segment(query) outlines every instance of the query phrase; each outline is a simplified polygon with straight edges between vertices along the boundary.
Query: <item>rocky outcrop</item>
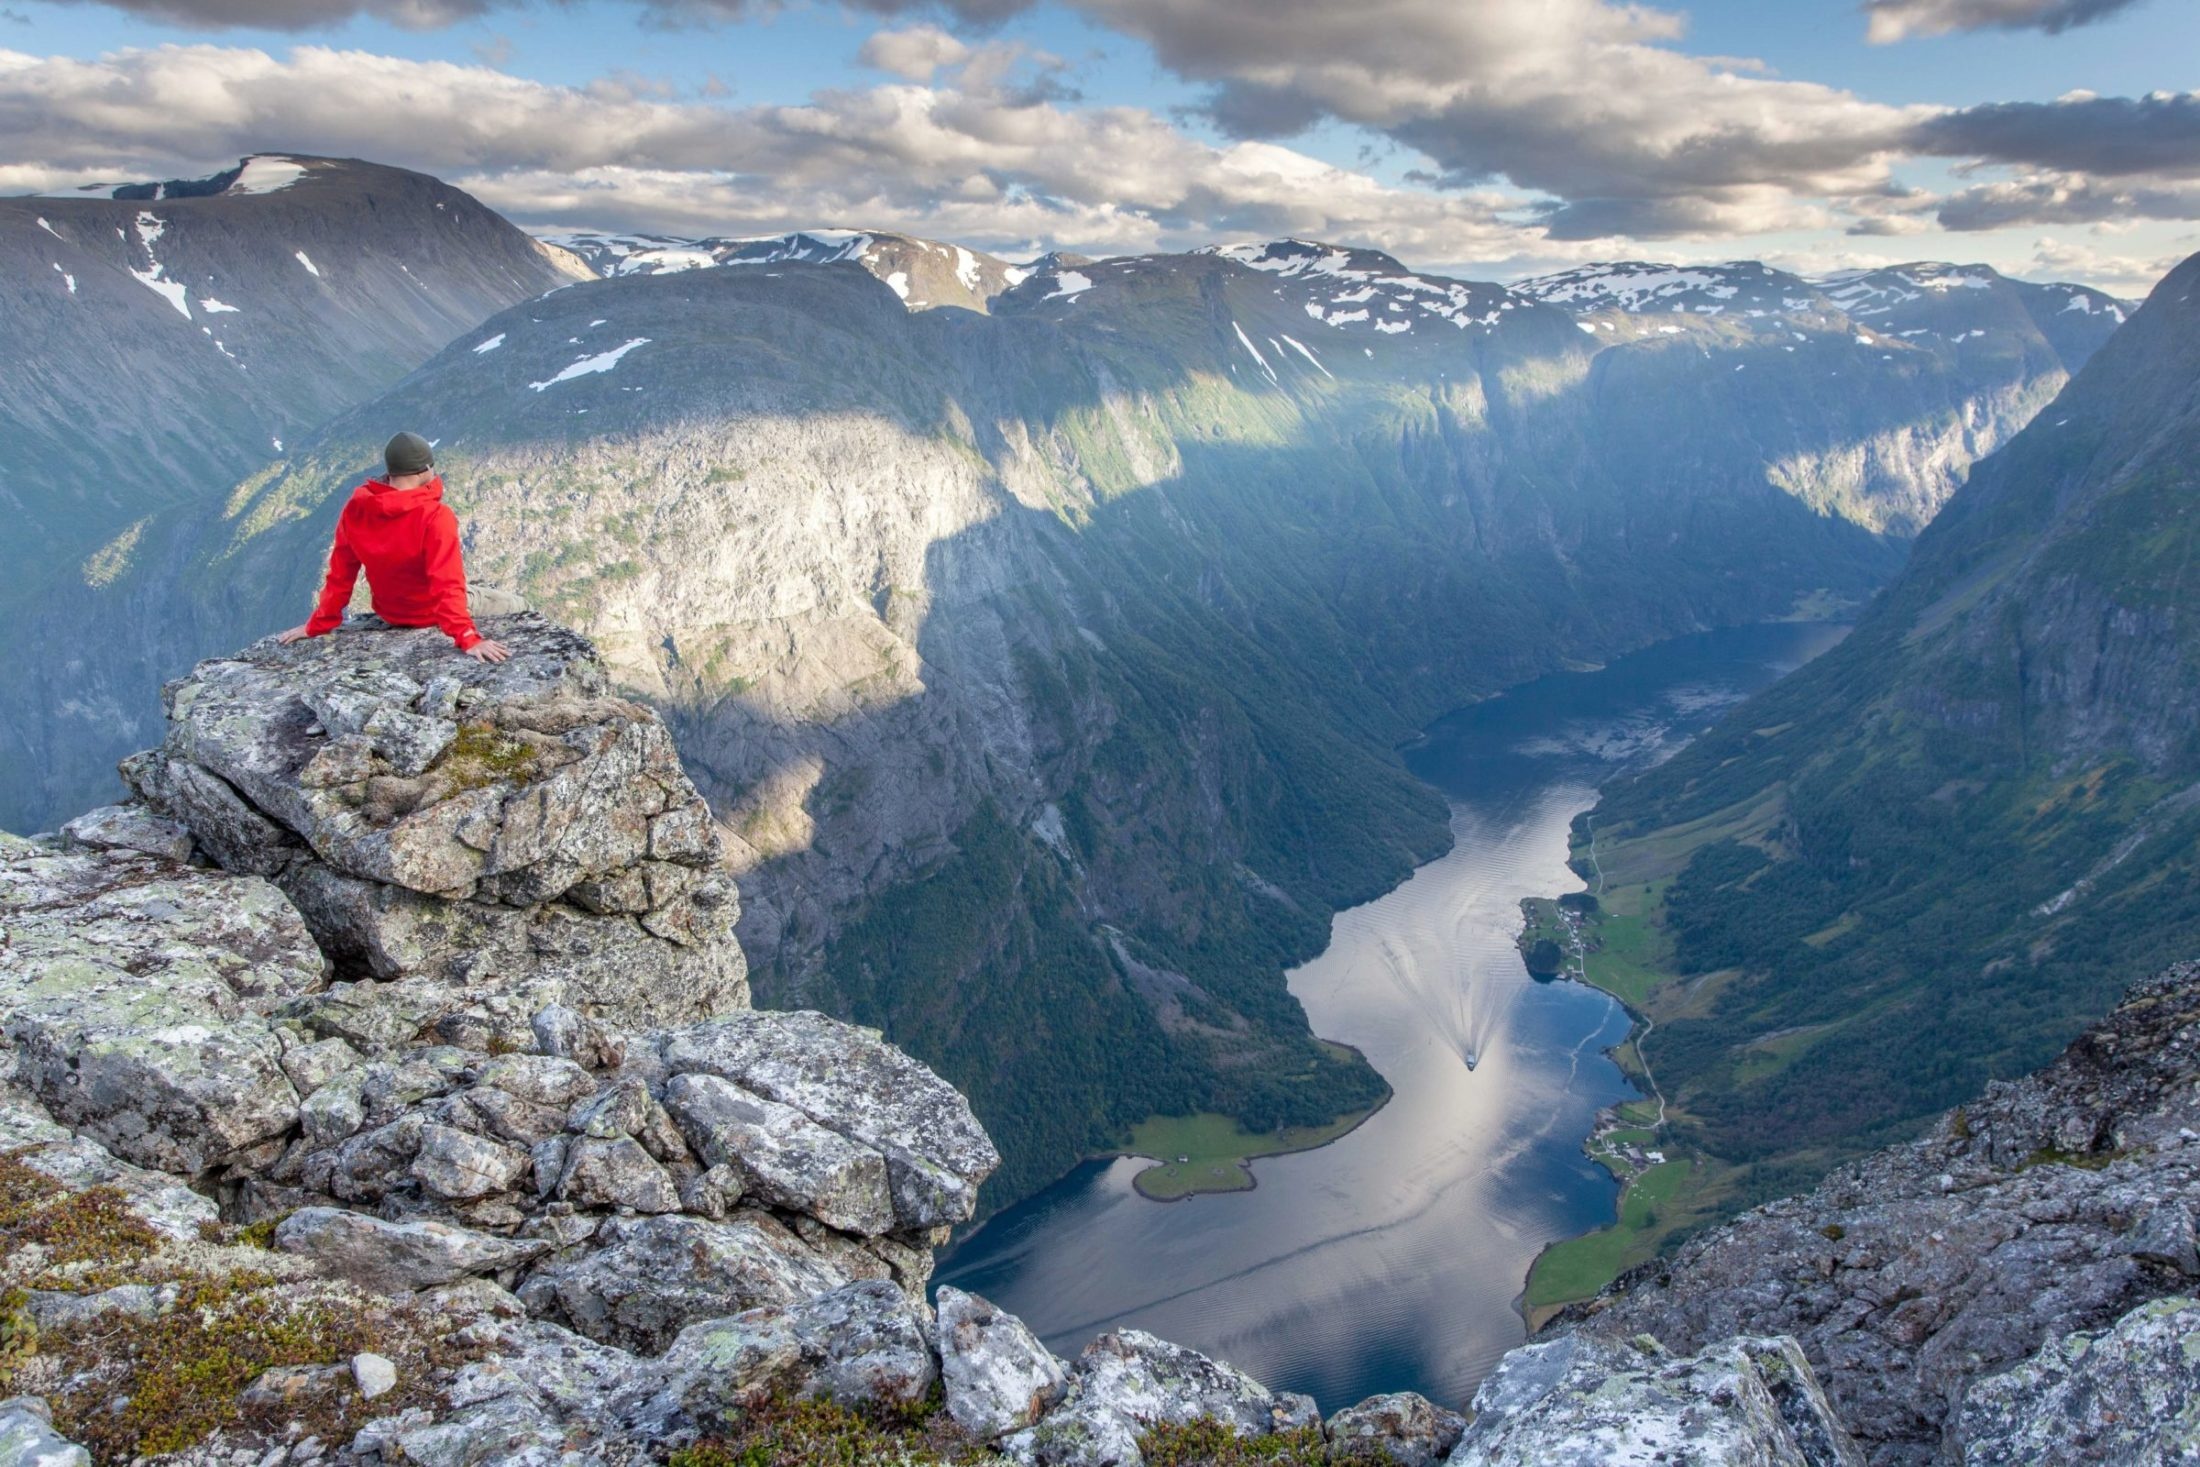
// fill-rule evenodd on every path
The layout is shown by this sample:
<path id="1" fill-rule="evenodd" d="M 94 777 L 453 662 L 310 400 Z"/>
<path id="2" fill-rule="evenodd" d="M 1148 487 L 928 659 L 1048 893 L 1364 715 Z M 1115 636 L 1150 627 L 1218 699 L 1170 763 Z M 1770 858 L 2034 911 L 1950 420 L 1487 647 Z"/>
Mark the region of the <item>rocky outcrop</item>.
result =
<path id="1" fill-rule="evenodd" d="M 1432 1467 L 1447 1460 L 1463 1435 L 1467 1422 L 1459 1413 L 1439 1407 L 1414 1392 L 1378 1395 L 1336 1414 L 1326 1423 L 1333 1456 L 1343 1461 L 1400 1467 Z"/>
<path id="2" fill-rule="evenodd" d="M 1556 1462 L 1749 1464 L 1753 1467 L 1860 1467 L 1861 1460 L 1792 1339 L 1744 1337 L 1726 1340 L 1693 1356 L 1676 1358 L 1647 1337 L 1623 1346 L 1570 1337 L 1509 1352 L 1475 1394 L 1471 1422 L 1449 1460 L 1453 1467 L 1520 1467 Z"/>
<path id="3" fill-rule="evenodd" d="M 131 850 L 105 852 L 37 845 L 0 834 L 0 1017 L 21 1081 L 57 1118 L 137 1164 L 193 1176 L 275 1144 L 295 1123 L 300 1097 L 282 1065 L 284 1048 L 269 1017 L 283 1001 L 320 990 L 328 967 L 290 904 L 265 880 L 194 870 Z"/>
<path id="4" fill-rule="evenodd" d="M 351 1038 L 376 1019 L 524 1048 L 528 1017 L 554 1004 L 634 1030 L 705 1018 L 746 1004 L 746 969 L 730 931 L 738 912 L 713 822 L 654 712 L 612 696 L 601 662 L 587 641 L 529 612 L 484 621 L 516 654 L 502 665 L 456 657 L 440 632 L 391 630 L 371 618 L 287 647 L 266 640 L 233 657 L 206 662 L 164 690 L 168 734 L 159 748 L 124 761 L 124 776 L 149 808 L 190 830 L 200 850 L 225 869 L 264 876 L 283 888 L 346 979 L 335 1005 L 370 1009 L 369 1017 L 323 1013 L 316 1026 Z M 401 979 L 410 987 L 387 1004 L 361 982 Z"/>
<path id="5" fill-rule="evenodd" d="M 2184 964 L 2134 988 L 2121 1005 L 2042 1073 L 1991 1087 L 1983 1099 L 1950 1114 L 1924 1140 L 1877 1154 L 1835 1173 L 1813 1193 L 1764 1206 L 1621 1279 L 1603 1299 L 1573 1315 L 1580 1333 L 1615 1343 L 1647 1332 L 1676 1350 L 1696 1350 L 1737 1334 L 1787 1334 L 1799 1340 L 1838 1414 L 1875 1463 L 2002 1459 L 1969 1444 L 1972 1398 L 2000 1441 L 2037 1426 L 2012 1425 L 2012 1410 L 2059 1397 L 2085 1416 L 2082 1361 L 2133 1352 L 2165 1325 L 2130 1311 L 2194 1288 L 2193 1213 L 2200 1177 L 2200 964 Z M 2191 1365 L 2166 1358 L 2150 1384 L 2129 1386 L 2163 1400 L 2191 1389 Z"/>
<path id="6" fill-rule="evenodd" d="M 938 1375 L 925 1296 L 933 1244 L 975 1211 L 978 1186 L 999 1159 L 960 1095 L 871 1032 L 811 1014 L 751 1014 L 713 823 L 653 713 L 608 696 L 592 647 L 536 616 L 510 615 L 491 627 L 517 654 L 499 667 L 457 658 L 442 637 L 360 624 L 290 649 L 267 642 L 170 686 L 168 739 L 128 765 L 142 802 L 93 812 L 51 838 L 0 837 L 0 1023 L 10 1043 L 0 1135 L 56 1195 L 88 1196 L 181 1248 L 208 1230 L 259 1223 L 288 1273 L 385 1300 L 460 1299 L 459 1317 L 495 1315 L 499 1347 L 584 1361 L 591 1380 L 664 1395 L 671 1368 L 652 1359 L 693 1327 L 737 1317 L 761 1341 L 773 1390 L 802 1364 L 875 1376 L 846 1304 L 889 1310 L 919 1397 Z M 390 1427 L 386 1449 L 433 1461 L 443 1442 L 562 1440 L 571 1407 L 609 1399 L 552 1384 L 510 1389 L 485 1357 L 452 1381 L 455 1416 Z M 387 1356 L 368 1350 L 346 1379 L 405 1414 Z M 101 1277 L 103 1288 L 154 1320 L 181 1295 Z M 257 1410 L 327 1384 L 310 1369 L 259 1389 Z M 5 1270 L 50 1285 L 34 1251 Z M 99 1309 L 55 1303 L 40 1318 L 79 1320 Z"/>
<path id="7" fill-rule="evenodd" d="M 959 1425 L 983 1442 L 1032 1425 L 1063 1396 L 1067 1382 L 1066 1369 L 1020 1320 L 997 1309 L 981 1297 L 944 1285 L 937 1292 L 938 1353 L 942 1364 L 944 1408 Z"/>
<path id="8" fill-rule="evenodd" d="M 2188 1464 L 2200 1461 L 2200 1362 L 2195 1361 L 2195 1341 L 2200 1339 L 2200 1305 L 2188 1297 L 2173 1297 L 2139 1307 L 2107 1330 L 2072 1333 L 2023 1364 L 1981 1382 L 1966 1395 L 1955 1434 L 1963 1462 L 1981 1467 L 2011 1467 L 2038 1462 Z"/>

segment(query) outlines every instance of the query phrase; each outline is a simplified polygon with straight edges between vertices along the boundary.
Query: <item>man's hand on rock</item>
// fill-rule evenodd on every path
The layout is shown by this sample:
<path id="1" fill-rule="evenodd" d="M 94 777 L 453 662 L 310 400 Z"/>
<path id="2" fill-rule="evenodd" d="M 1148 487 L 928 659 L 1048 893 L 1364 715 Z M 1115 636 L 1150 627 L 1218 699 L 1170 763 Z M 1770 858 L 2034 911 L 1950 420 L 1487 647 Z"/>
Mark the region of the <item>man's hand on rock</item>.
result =
<path id="1" fill-rule="evenodd" d="M 288 645 L 304 639 L 310 635 L 305 624 L 301 624 L 278 633 L 276 639 L 281 645 Z"/>
<path id="2" fill-rule="evenodd" d="M 512 656 L 510 649 L 495 640 L 485 639 L 464 650 L 465 655 L 479 661 L 490 663 L 502 663 Z"/>

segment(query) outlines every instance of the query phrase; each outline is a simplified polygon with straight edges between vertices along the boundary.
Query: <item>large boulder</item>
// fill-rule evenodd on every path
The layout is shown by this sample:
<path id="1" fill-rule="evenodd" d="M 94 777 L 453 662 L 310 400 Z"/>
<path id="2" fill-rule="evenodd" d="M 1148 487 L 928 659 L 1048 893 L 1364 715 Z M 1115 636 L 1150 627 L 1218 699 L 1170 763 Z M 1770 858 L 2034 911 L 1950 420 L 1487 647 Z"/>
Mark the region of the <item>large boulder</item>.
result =
<path id="1" fill-rule="evenodd" d="M 2041 1462 L 2113 1464 L 2200 1464 L 2200 1304 L 2188 1297 L 2167 1297 L 2133 1310 L 2107 1329 L 2070 1334 L 2008 1371 L 1973 1382 L 1962 1403 L 1954 1436 L 1966 1467 L 2020 1467 Z"/>
<path id="2" fill-rule="evenodd" d="M 668 1035 L 661 1046 L 666 1070 L 718 1076 L 753 1093 L 794 1108 L 826 1128 L 881 1154 L 885 1161 L 893 1206 L 901 1228 L 919 1230 L 955 1225 L 975 1215 L 978 1184 L 999 1165 L 1000 1156 L 959 1091 L 872 1031 L 810 1012 L 761 1014 L 751 1011 Z"/>
<path id="3" fill-rule="evenodd" d="M 1035 1425 L 1002 1439 L 1001 1450 L 1016 1461 L 1045 1467 L 1135 1467 L 1143 1459 L 1135 1444 L 1142 1429 L 1159 1424 L 1186 1426 L 1205 1420 L 1218 1422 L 1241 1437 L 1259 1438 L 1284 1430 L 1319 1426 L 1321 1420 L 1311 1398 L 1287 1392 L 1276 1393 L 1232 1366 L 1139 1330 L 1105 1333 L 1089 1345 L 1072 1367 L 1067 1392 Z"/>
<path id="4" fill-rule="evenodd" d="M 1022 1322 L 979 1296 L 945 1285 L 936 1292 L 937 1348 L 943 1377 L 945 1409 L 955 1422 L 980 1440 L 989 1442 L 1034 1424 L 1062 1397 L 1067 1385 L 1067 1369 Z"/>
<path id="5" fill-rule="evenodd" d="M 1415 1392 L 1377 1395 L 1335 1414 L 1326 1424 L 1333 1461 L 1373 1467 L 1435 1467 L 1446 1460 L 1463 1435 L 1467 1420 L 1458 1413 L 1437 1406 Z"/>
<path id="6" fill-rule="evenodd" d="M 67 850 L 0 836 L 0 1024 L 16 1050 L 19 1079 L 57 1119 L 94 1137 L 128 1162 L 194 1175 L 277 1141 L 295 1122 L 300 1098 L 281 1066 L 284 1047 L 266 1019 L 274 1005 L 322 986 L 326 964 L 294 910 L 276 889 L 260 879 L 190 869 L 131 851 Z"/>
<path id="7" fill-rule="evenodd" d="M 1473 1419 L 1449 1459 L 1450 1467 L 1525 1467 L 1554 1462 L 1643 1463 L 1685 1461 L 1697 1467 L 1862 1467 L 1863 1460 L 1827 1403 L 1800 1349 L 1789 1339 L 1736 1338 L 1689 1357 L 1672 1357 L 1651 1339 L 1615 1345 L 1576 1336 L 1516 1349 L 1504 1356 L 1473 1398 Z"/>
<path id="8" fill-rule="evenodd" d="M 388 1221 L 360 1213 L 326 1207 L 307 1207 L 290 1214 L 276 1228 L 273 1241 L 279 1250 L 312 1258 L 329 1272 L 381 1293 L 396 1294 L 447 1284 L 473 1275 L 492 1275 L 515 1269 L 550 1249 L 546 1241 L 495 1238 L 434 1220 Z"/>
<path id="9" fill-rule="evenodd" d="M 877 1234 L 891 1230 L 897 1221 L 884 1157 L 815 1122 L 796 1108 L 759 1097 L 714 1074 L 690 1073 L 675 1076 L 665 1087 L 664 1103 L 696 1153 L 707 1163 L 736 1167 L 748 1194 L 772 1205 L 806 1213 L 835 1228 L 852 1233 Z"/>
<path id="10" fill-rule="evenodd" d="M 683 1330 L 659 1361 L 662 1385 L 647 1381 L 624 1413 L 632 1420 L 677 1424 L 677 1428 L 711 1434 L 737 1424 L 744 1413 L 772 1399 L 817 1398 L 858 1409 L 904 1411 L 923 1402 L 940 1375 L 918 1309 L 891 1283 L 867 1280 L 783 1306 L 756 1308 L 732 1317 L 697 1323 Z"/>
<path id="11" fill-rule="evenodd" d="M 185 827 L 221 866 L 271 877 L 289 893 L 345 976 L 426 981 L 461 996 L 490 990 L 534 1010 L 555 1002 L 638 1029 L 691 1021 L 746 1006 L 746 969 L 730 931 L 738 910 L 732 888 L 717 872 L 720 839 L 658 716 L 613 694 L 600 660 L 586 640 L 529 612 L 483 625 L 516 654 L 501 665 L 461 657 L 438 631 L 390 629 L 370 617 L 287 647 L 270 640 L 199 666 L 163 691 L 169 726 L 161 747 L 125 761 L 124 776 L 148 807 Z"/>
<path id="12" fill-rule="evenodd" d="M 849 1274 L 809 1248 L 786 1226 L 762 1212 L 741 1208 L 722 1222 L 683 1214 L 607 1219 L 582 1243 L 537 1268 L 518 1291 L 533 1312 L 561 1322 L 590 1339 L 644 1353 L 660 1353 L 687 1325 L 757 1307 L 785 1306 L 851 1282 Z"/>

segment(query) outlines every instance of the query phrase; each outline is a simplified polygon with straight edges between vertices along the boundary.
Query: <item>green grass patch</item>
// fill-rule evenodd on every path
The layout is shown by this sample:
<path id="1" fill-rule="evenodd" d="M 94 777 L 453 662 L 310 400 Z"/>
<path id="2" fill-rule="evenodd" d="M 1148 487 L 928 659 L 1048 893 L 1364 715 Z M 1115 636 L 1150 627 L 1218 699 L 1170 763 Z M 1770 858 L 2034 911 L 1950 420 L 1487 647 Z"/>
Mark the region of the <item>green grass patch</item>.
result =
<path id="1" fill-rule="evenodd" d="M 1249 1164 L 1258 1158 L 1314 1149 L 1339 1139 L 1371 1115 L 1376 1107 L 1351 1112 L 1319 1127 L 1286 1127 L 1267 1133 L 1251 1132 L 1233 1117 L 1209 1112 L 1181 1117 L 1154 1116 L 1134 1127 L 1118 1154 L 1155 1158 L 1158 1164 L 1138 1173 L 1133 1182 L 1141 1194 L 1154 1200 L 1172 1201 L 1195 1195 L 1248 1190 L 1256 1185 Z"/>
<path id="2" fill-rule="evenodd" d="M 1212 1419 L 1202 1419 L 1186 1425 L 1156 1424 L 1141 1434 L 1138 1444 L 1146 1467 L 1251 1467 L 1255 1464 L 1283 1464 L 1287 1467 L 1326 1467 L 1333 1460 L 1319 1427 L 1303 1427 L 1255 1437 L 1240 1435 L 1233 1427 Z"/>
<path id="3" fill-rule="evenodd" d="M 1804 944 L 1813 948 L 1822 949 L 1858 927 L 1861 922 L 1861 914 L 1851 910 L 1832 923 L 1800 939 Z"/>
<path id="4" fill-rule="evenodd" d="M 1691 821 L 1635 833 L 1617 835 L 1605 830 L 1596 833 L 1594 869 L 1602 872 L 1605 905 L 1614 906 L 1626 888 L 1669 882 L 1687 866 L 1697 850 L 1721 840 L 1752 842 L 1772 831 L 1787 814 L 1785 788 L 1777 785 L 1763 793 Z M 1589 841 L 1576 842 L 1571 853 L 1577 870 L 1591 867 Z"/>
<path id="5" fill-rule="evenodd" d="M 1645 1170 L 1622 1194 L 1617 1222 L 1603 1229 L 1546 1247 L 1531 1269 L 1523 1301 L 1530 1310 L 1540 1310 L 1591 1297 L 1626 1270 L 1655 1256 L 1665 1238 L 1712 1213 L 1723 1184 L 1723 1169 L 1703 1161 L 1675 1160 Z"/>
<path id="6" fill-rule="evenodd" d="M 668 1467 L 955 1467 L 959 1464 L 1000 1461 L 984 1451 L 941 1410 L 937 1390 L 929 1400 L 907 1408 L 857 1410 L 827 1401 L 777 1397 L 741 1413 L 728 1436 L 709 1439 L 671 1453 Z"/>

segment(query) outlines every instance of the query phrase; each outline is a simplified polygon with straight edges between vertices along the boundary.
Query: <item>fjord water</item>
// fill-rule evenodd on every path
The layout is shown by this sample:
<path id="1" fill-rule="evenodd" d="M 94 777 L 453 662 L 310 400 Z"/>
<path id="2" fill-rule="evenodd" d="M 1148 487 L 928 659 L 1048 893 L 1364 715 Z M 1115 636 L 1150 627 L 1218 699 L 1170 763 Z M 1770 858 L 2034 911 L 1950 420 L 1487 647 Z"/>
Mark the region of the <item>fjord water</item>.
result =
<path id="1" fill-rule="evenodd" d="M 1394 1099 L 1358 1129 L 1327 1148 L 1254 1162 L 1255 1190 L 1158 1204 L 1134 1193 L 1138 1158 L 1091 1163 L 986 1225 L 945 1259 L 938 1277 L 1020 1315 L 1065 1357 L 1108 1328 L 1138 1327 L 1228 1360 L 1274 1387 L 1311 1392 L 1327 1412 L 1378 1392 L 1411 1389 L 1456 1406 L 1525 1329 L 1514 1304 L 1540 1248 L 1611 1220 L 1616 1186 L 1580 1149 L 1597 1109 L 1634 1093 L 1603 1050 L 1626 1035 L 1626 1014 L 1603 994 L 1574 983 L 1530 980 L 1515 948 L 1521 898 L 1580 888 L 1565 864 L 1568 826 L 1610 776 L 1667 754 L 1737 701 L 1836 643 L 1843 628 L 1784 623 L 1708 633 L 1660 644 L 1594 672 L 1557 674 L 1439 719 L 1406 757 L 1411 769 L 1450 797 L 1455 847 L 1385 896 L 1336 916 L 1328 949 L 1288 977 L 1317 1034 L 1357 1046 L 1393 1086 Z"/>

